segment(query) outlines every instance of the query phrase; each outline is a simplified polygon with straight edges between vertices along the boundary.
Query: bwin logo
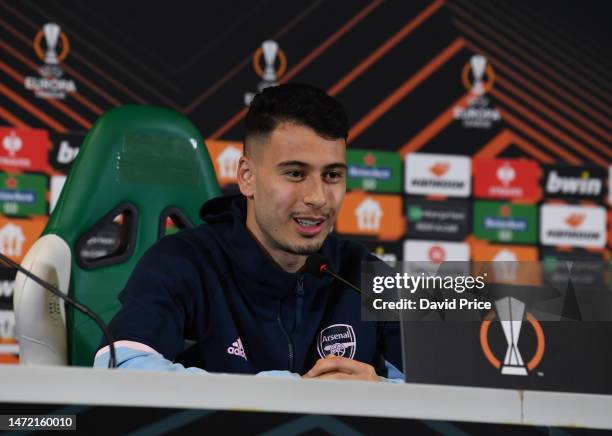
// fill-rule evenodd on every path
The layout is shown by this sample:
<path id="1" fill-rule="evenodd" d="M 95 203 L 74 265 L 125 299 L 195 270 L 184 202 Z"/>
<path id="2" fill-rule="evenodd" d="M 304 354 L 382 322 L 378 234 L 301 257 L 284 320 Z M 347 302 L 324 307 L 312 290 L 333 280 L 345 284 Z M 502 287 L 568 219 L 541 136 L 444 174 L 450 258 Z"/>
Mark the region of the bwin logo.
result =
<path id="1" fill-rule="evenodd" d="M 559 176 L 556 171 L 550 171 L 546 185 L 546 192 L 553 194 L 559 193 L 564 194 L 573 194 L 597 196 L 600 195 L 602 188 L 602 180 L 595 178 L 591 178 L 589 173 L 587 171 L 583 171 L 580 177 L 567 177 Z"/>
<path id="2" fill-rule="evenodd" d="M 353 329 L 351 325 L 343 324 L 334 324 L 321 330 L 317 343 L 317 350 L 320 357 L 323 358 L 328 355 L 333 354 L 340 357 L 346 357 L 351 359 L 354 357 L 356 350 L 356 337 Z"/>
<path id="3" fill-rule="evenodd" d="M 1 280 L 3 281 L 0 281 L 0 298 L 4 297 L 5 298 L 11 298 L 13 294 L 14 286 L 14 281 L 5 280 Z"/>
<path id="4" fill-rule="evenodd" d="M 59 150 L 57 156 L 57 161 L 62 164 L 67 164 L 72 162 L 76 157 L 79 151 L 79 147 L 71 147 L 68 141 L 62 140 L 60 144 Z"/>

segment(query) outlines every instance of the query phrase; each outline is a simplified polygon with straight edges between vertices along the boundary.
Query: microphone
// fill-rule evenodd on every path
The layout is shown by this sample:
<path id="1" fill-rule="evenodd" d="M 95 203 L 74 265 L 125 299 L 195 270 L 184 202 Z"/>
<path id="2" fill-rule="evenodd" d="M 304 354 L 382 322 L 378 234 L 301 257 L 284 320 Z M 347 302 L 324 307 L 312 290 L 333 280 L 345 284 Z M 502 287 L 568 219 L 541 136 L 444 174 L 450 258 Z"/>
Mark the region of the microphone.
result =
<path id="1" fill-rule="evenodd" d="M 318 253 L 316 253 L 309 256 L 306 260 L 304 267 L 304 272 L 309 273 L 317 277 L 321 277 L 326 274 L 331 276 L 346 285 L 352 290 L 358 293 L 372 303 L 374 298 L 364 292 L 358 287 L 337 274 L 328 267 L 330 263 L 326 257 Z M 397 321 L 401 318 L 398 310 L 390 310 Z"/>
<path id="2" fill-rule="evenodd" d="M 78 302 L 62 292 L 54 286 L 24 268 L 0 252 L 0 259 L 6 264 L 14 268 L 67 303 L 92 319 L 101 329 L 109 345 L 110 353 L 108 368 L 116 368 L 116 356 L 114 344 L 111 338 L 110 333 L 106 325 L 98 315 L 86 306 Z"/>
<path id="3" fill-rule="evenodd" d="M 356 292 L 367 298 L 371 298 L 359 288 L 346 280 L 331 270 L 328 266 L 330 262 L 324 255 L 316 253 L 309 256 L 306 260 L 304 267 L 304 271 L 317 277 L 321 277 L 325 274 L 331 275 L 333 277 L 349 287 Z"/>

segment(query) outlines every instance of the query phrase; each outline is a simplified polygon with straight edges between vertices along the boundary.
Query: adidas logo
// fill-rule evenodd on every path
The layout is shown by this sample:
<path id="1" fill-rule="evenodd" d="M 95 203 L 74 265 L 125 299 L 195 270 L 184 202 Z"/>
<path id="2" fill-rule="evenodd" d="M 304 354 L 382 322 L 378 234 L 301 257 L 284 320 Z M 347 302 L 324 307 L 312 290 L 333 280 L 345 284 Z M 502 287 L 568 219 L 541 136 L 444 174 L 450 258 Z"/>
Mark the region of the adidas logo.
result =
<path id="1" fill-rule="evenodd" d="M 232 355 L 239 356 L 247 360 L 245 352 L 240 338 L 237 339 L 237 340 L 232 343 L 232 345 L 227 348 L 227 350 L 228 354 Z"/>

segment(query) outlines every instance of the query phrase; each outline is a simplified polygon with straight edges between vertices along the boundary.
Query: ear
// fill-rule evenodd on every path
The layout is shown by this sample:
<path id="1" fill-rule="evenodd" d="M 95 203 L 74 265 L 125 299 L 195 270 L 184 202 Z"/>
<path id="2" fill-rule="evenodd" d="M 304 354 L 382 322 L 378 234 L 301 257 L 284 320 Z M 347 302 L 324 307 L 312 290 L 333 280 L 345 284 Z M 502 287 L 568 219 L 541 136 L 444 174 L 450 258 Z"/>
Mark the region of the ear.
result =
<path id="1" fill-rule="evenodd" d="M 237 173 L 237 177 L 240 190 L 243 195 L 248 198 L 252 199 L 254 195 L 254 180 L 255 176 L 254 172 L 255 170 L 253 161 L 247 157 L 242 156 L 239 161 Z"/>

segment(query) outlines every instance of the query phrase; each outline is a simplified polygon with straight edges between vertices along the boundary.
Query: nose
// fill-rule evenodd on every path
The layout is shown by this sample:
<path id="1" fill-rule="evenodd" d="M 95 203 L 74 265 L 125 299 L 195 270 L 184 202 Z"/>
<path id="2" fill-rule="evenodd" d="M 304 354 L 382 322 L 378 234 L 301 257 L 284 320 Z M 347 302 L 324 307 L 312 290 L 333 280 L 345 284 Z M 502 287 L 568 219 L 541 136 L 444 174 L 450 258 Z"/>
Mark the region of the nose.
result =
<path id="1" fill-rule="evenodd" d="M 327 204 L 326 191 L 325 185 L 323 181 L 318 179 L 312 178 L 309 183 L 305 184 L 305 190 L 303 198 L 304 203 L 310 207 L 317 209 L 324 207 Z"/>

